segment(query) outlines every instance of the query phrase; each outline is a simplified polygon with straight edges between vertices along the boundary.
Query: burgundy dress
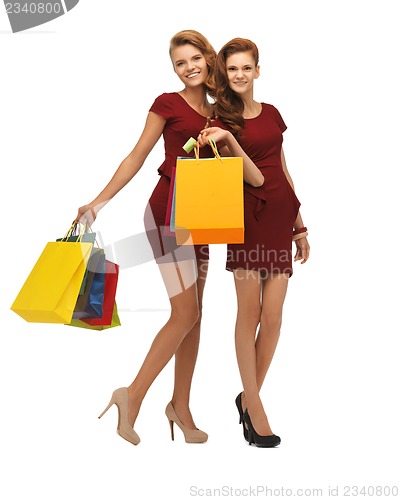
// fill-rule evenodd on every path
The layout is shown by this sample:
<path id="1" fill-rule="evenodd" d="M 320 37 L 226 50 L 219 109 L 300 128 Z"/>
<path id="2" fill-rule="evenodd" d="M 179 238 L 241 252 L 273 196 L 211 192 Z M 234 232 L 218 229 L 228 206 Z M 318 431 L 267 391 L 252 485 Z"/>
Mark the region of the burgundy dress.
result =
<path id="1" fill-rule="evenodd" d="M 158 169 L 160 178 L 149 200 L 144 217 L 144 222 L 147 236 L 150 243 L 157 263 L 165 263 L 191 259 L 208 260 L 209 256 L 208 245 L 184 245 L 180 246 L 176 244 L 175 236 L 168 236 L 164 234 L 164 229 L 172 171 L 176 164 L 177 156 L 194 156 L 193 151 L 188 155 L 182 148 L 190 137 L 196 138 L 201 130 L 205 127 L 207 119 L 192 108 L 180 94 L 175 93 L 165 93 L 157 97 L 149 110 L 163 117 L 166 121 L 163 133 L 165 152 L 165 160 Z M 200 157 L 213 157 L 212 149 L 208 146 L 200 149 Z"/>
<path id="2" fill-rule="evenodd" d="M 264 277 L 272 273 L 288 273 L 290 277 L 293 273 L 292 264 L 292 238 L 293 226 L 298 214 L 300 203 L 285 175 L 281 162 L 282 134 L 287 128 L 278 110 L 270 104 L 261 103 L 263 108 L 257 117 L 245 120 L 245 125 L 238 140 L 241 146 L 263 174 L 265 181 L 261 187 L 254 187 L 244 182 L 244 210 L 245 240 L 243 244 L 228 244 L 227 249 L 226 269 L 230 271 L 237 269 L 258 270 Z"/>

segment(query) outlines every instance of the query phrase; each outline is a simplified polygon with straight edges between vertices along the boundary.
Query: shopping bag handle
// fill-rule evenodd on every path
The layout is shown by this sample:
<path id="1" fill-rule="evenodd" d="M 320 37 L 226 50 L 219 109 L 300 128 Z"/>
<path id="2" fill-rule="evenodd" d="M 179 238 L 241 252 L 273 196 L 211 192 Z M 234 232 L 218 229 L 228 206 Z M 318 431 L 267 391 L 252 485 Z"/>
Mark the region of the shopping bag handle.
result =
<path id="1" fill-rule="evenodd" d="M 89 222 L 87 221 L 85 225 L 84 231 L 83 234 L 88 233 L 94 233 L 94 232 Z M 94 241 L 94 242 L 97 246 L 97 248 L 101 248 L 101 247 L 98 241 L 96 235 Z"/>
<path id="2" fill-rule="evenodd" d="M 212 138 L 208 137 L 208 141 L 214 154 L 215 158 L 220 160 L 222 163 L 223 161 L 218 151 L 217 146 L 215 142 Z M 194 146 L 195 156 L 198 164 L 199 160 L 199 154 L 200 146 L 198 142 L 196 142 Z"/>
<path id="3" fill-rule="evenodd" d="M 221 158 L 217 148 L 216 142 L 211 138 L 209 136 L 208 140 L 215 156 L 218 159 L 222 162 L 222 158 Z"/>
<path id="4" fill-rule="evenodd" d="M 83 234 L 90 232 L 93 232 L 89 224 L 88 223 L 84 224 L 79 223 L 75 221 L 74 220 L 70 227 L 66 233 L 60 241 L 67 241 L 71 236 L 75 236 L 77 235 L 78 237 L 76 241 L 79 242 L 83 239 L 82 238 Z M 77 229 L 77 228 L 79 224 L 82 226 L 78 234 Z"/>
<path id="5" fill-rule="evenodd" d="M 77 222 L 73 221 L 73 222 L 70 227 L 65 234 L 60 240 L 61 242 L 66 241 L 73 235 L 74 235 L 74 231 L 75 231 L 77 226 Z"/>

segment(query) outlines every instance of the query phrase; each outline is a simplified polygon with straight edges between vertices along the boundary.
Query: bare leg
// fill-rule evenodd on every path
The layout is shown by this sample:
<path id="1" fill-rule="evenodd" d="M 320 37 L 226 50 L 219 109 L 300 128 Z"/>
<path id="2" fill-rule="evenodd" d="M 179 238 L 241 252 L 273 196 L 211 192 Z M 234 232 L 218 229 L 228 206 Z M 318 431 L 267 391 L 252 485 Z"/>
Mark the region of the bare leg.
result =
<path id="1" fill-rule="evenodd" d="M 289 274 L 276 274 L 267 278 L 263 283 L 262 298 L 262 311 L 259 331 L 256 342 L 257 368 L 257 384 L 260 391 L 274 355 L 279 338 L 282 321 L 282 316 L 283 306 L 287 291 Z"/>
<path id="2" fill-rule="evenodd" d="M 256 432 L 261 435 L 268 435 L 272 434 L 259 394 L 256 369 L 257 358 L 255 345 L 256 339 L 256 330 L 260 321 L 261 313 L 261 282 L 259 273 L 255 271 L 235 270 L 234 275 L 238 306 L 237 318 L 235 330 L 235 345 L 238 364 L 246 399 L 247 408 Z"/>
<path id="3" fill-rule="evenodd" d="M 279 338 L 282 319 L 282 315 L 283 305 L 287 290 L 288 282 L 288 274 L 273 274 L 262 281 L 262 298 L 261 317 L 259 330 L 255 344 L 256 356 L 256 376 L 258 391 L 260 390 L 274 355 Z M 252 423 L 259 434 L 263 435 L 267 435 L 272 433 L 268 423 L 265 419 L 265 412 L 258 401 L 250 402 L 248 394 L 245 389 L 242 399 L 242 407 L 247 408 L 252 419 Z"/>
<path id="4" fill-rule="evenodd" d="M 133 426 L 137 416 L 144 397 L 152 383 L 178 349 L 185 336 L 191 331 L 198 320 L 199 314 L 196 279 L 197 275 L 193 261 L 182 261 L 184 262 L 163 264 L 159 266 L 170 298 L 171 308 L 170 318 L 156 336 L 136 377 L 128 388 L 128 423 Z M 189 284 L 187 288 L 183 283 Z"/>
<path id="5" fill-rule="evenodd" d="M 197 279 L 197 290 L 199 313 L 199 318 L 191 330 L 183 340 L 175 354 L 175 378 L 173 395 L 171 401 L 175 411 L 181 421 L 190 429 L 196 429 L 189 407 L 190 390 L 199 347 L 202 304 L 203 295 L 208 269 L 208 261 L 197 261 L 198 278 Z"/>

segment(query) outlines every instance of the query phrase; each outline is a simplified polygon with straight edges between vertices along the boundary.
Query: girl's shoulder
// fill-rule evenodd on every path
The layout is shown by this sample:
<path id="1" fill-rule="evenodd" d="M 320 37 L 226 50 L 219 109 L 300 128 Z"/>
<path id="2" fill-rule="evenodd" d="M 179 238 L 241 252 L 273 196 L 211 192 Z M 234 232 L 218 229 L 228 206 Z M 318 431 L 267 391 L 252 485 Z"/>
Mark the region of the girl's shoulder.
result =
<path id="1" fill-rule="evenodd" d="M 160 98 L 172 99 L 173 98 L 179 97 L 179 96 L 178 92 L 167 92 L 160 94 Z"/>
<path id="2" fill-rule="evenodd" d="M 282 132 L 284 132 L 285 131 L 287 127 L 280 113 L 276 107 L 274 105 L 267 103 L 262 102 L 262 115 L 267 118 L 272 118 L 278 125 Z"/>
<path id="3" fill-rule="evenodd" d="M 175 92 L 171 92 L 169 93 L 164 93 L 158 96 L 154 101 L 152 105 L 149 110 L 158 114 L 162 116 L 166 119 L 170 118 L 170 117 L 174 116 L 177 100 L 180 96 Z"/>
<path id="4" fill-rule="evenodd" d="M 176 100 L 179 96 L 177 92 L 165 92 L 156 97 L 154 102 L 161 103 L 168 103 Z"/>
<path id="5" fill-rule="evenodd" d="M 269 103 L 261 102 L 261 103 L 263 110 L 271 113 L 275 113 L 277 110 L 278 112 L 277 108 L 273 105 Z"/>

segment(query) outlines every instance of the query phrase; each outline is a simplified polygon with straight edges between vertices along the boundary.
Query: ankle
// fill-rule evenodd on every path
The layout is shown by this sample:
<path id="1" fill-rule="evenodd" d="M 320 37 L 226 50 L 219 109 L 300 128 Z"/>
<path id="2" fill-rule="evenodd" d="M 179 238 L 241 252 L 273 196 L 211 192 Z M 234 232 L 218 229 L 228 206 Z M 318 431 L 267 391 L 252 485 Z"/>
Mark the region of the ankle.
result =
<path id="1" fill-rule="evenodd" d="M 177 400 L 172 399 L 170 403 L 171 403 L 173 409 L 177 417 L 184 425 L 190 429 L 197 429 L 195 424 L 187 401 Z"/>
<path id="2" fill-rule="evenodd" d="M 128 392 L 128 399 L 130 404 L 132 404 L 136 405 L 140 407 L 144 397 L 144 395 L 141 395 L 134 387 L 130 386 L 127 388 Z"/>
<path id="3" fill-rule="evenodd" d="M 193 425 L 193 421 L 191 413 L 188 402 L 180 400 L 176 400 L 172 399 L 171 404 L 176 414 L 182 421 L 186 422 L 189 426 Z"/>
<path id="4" fill-rule="evenodd" d="M 171 400 L 171 403 L 174 408 L 178 408 L 182 410 L 186 410 L 189 411 L 189 401 L 186 399 L 178 398 L 173 396 Z"/>

